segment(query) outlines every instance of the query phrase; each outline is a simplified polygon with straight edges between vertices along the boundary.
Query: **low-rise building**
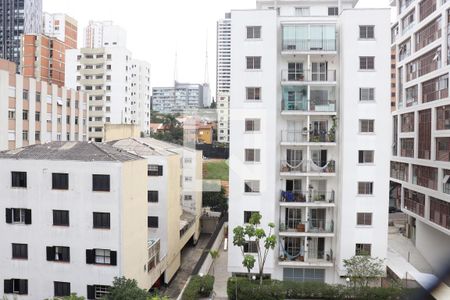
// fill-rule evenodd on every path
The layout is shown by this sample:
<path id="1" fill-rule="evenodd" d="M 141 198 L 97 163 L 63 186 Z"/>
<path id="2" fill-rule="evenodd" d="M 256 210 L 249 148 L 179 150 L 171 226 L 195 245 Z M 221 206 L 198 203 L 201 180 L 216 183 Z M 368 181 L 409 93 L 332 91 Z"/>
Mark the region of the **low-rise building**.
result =
<path id="1" fill-rule="evenodd" d="M 44 143 L 52 141 L 82 141 L 87 139 L 87 97 L 84 92 L 72 90 L 42 81 L 16 74 L 16 64 L 5 60 L 0 60 L 0 150 L 12 149 L 34 144 Z"/>
<path id="2" fill-rule="evenodd" d="M 99 299 L 106 294 L 114 278 L 123 276 L 137 280 L 139 288 L 150 289 L 151 252 L 153 243 L 149 244 L 147 225 L 147 160 L 125 151 L 121 151 L 107 144 L 99 144 L 88 142 L 53 142 L 43 145 L 37 145 L 0 152 L 0 192 L 5 198 L 0 204 L 1 215 L 0 228 L 2 239 L 0 246 L 0 280 L 5 296 L 14 296 L 18 299 L 43 299 L 68 295 L 75 293 L 88 299 Z"/>

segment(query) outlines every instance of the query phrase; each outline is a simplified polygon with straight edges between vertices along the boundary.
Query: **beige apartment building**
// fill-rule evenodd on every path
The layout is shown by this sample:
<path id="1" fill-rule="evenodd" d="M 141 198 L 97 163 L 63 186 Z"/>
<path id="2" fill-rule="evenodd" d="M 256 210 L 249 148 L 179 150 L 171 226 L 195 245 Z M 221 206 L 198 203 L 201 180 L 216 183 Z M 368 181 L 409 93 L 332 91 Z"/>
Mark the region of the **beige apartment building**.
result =
<path id="1" fill-rule="evenodd" d="M 0 60 L 0 150 L 13 149 L 29 145 L 57 141 L 83 141 L 87 139 L 87 95 L 82 92 L 72 90 L 42 81 L 16 74 L 16 64 L 5 60 Z"/>

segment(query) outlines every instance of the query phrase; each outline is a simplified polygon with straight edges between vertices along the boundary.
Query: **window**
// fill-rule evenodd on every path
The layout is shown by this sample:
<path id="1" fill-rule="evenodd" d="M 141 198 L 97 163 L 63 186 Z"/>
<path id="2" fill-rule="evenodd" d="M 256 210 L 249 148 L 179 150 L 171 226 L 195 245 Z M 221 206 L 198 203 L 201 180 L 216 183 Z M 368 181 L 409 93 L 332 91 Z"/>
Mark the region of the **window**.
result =
<path id="1" fill-rule="evenodd" d="M 359 38 L 362 39 L 374 39 L 374 26 L 370 25 L 362 25 L 364 26 L 359 26 Z"/>
<path id="2" fill-rule="evenodd" d="M 93 228 L 102 229 L 110 229 L 110 213 L 106 213 L 94 212 L 93 215 Z"/>
<path id="3" fill-rule="evenodd" d="M 114 265 L 117 265 L 117 252 L 106 249 L 87 249 L 86 252 L 86 263 L 89 264 Z"/>
<path id="4" fill-rule="evenodd" d="M 61 190 L 68 190 L 69 182 L 68 174 L 64 173 L 52 173 L 52 189 Z"/>
<path id="5" fill-rule="evenodd" d="M 23 90 L 23 100 L 28 100 L 28 93 L 29 95 L 28 91 L 29 90 Z"/>
<path id="6" fill-rule="evenodd" d="M 53 225 L 56 226 L 69 226 L 69 211 L 65 210 L 53 210 Z"/>
<path id="7" fill-rule="evenodd" d="M 93 182 L 93 191 L 110 191 L 110 175 L 98 175 L 94 174 L 92 178 Z"/>
<path id="8" fill-rule="evenodd" d="M 258 253 L 257 248 L 257 246 L 256 241 L 246 241 L 243 248 L 245 254 L 246 253 Z"/>
<path id="9" fill-rule="evenodd" d="M 248 132 L 256 132 L 261 130 L 261 123 L 260 119 L 246 119 L 245 122 L 245 131 Z"/>
<path id="10" fill-rule="evenodd" d="M 51 246 L 47 247 L 46 246 L 46 251 L 47 261 L 64 262 L 70 262 L 70 249 L 69 247 L 59 246 Z"/>
<path id="11" fill-rule="evenodd" d="M 401 138 L 400 141 L 400 156 L 405 157 L 409 157 L 413 158 L 414 156 L 414 138 Z"/>
<path id="12" fill-rule="evenodd" d="M 260 212 L 256 211 L 244 211 L 244 223 L 249 223 L 250 219 L 253 214 L 256 214 Z"/>
<path id="13" fill-rule="evenodd" d="M 284 268 L 283 271 L 283 280 L 285 281 L 308 282 L 325 282 L 325 269 L 320 269 L 300 268 Z"/>
<path id="14" fill-rule="evenodd" d="M 372 213 L 357 213 L 357 225 L 363 225 L 367 226 L 372 225 Z"/>
<path id="15" fill-rule="evenodd" d="M 184 195 L 184 199 L 185 201 L 189 201 L 193 200 L 193 196 L 191 195 Z"/>
<path id="16" fill-rule="evenodd" d="M 357 243 L 355 249 L 355 255 L 371 255 L 371 244 L 367 244 Z"/>
<path id="17" fill-rule="evenodd" d="M 425 207 L 425 194 L 420 193 L 404 188 L 404 200 L 403 207 L 411 212 L 412 212 L 420 216 L 424 217 Z"/>
<path id="18" fill-rule="evenodd" d="M 109 292 L 110 286 L 102 285 L 93 285 L 89 286 L 88 284 L 87 289 L 87 299 L 93 299 L 97 300 L 104 299 L 105 296 L 109 294 Z"/>
<path id="19" fill-rule="evenodd" d="M 28 259 L 28 249 L 27 244 L 17 244 L 13 243 L 12 246 L 12 258 L 15 259 Z"/>
<path id="20" fill-rule="evenodd" d="M 159 221 L 158 217 L 153 216 L 149 216 L 148 219 L 148 228 L 158 228 L 159 226 Z"/>
<path id="21" fill-rule="evenodd" d="M 339 10 L 338 7 L 328 7 L 328 16 L 337 16 L 339 14 Z"/>
<path id="22" fill-rule="evenodd" d="M 184 158 L 184 162 L 185 164 L 189 164 L 192 163 L 192 158 Z"/>
<path id="23" fill-rule="evenodd" d="M 370 150 L 359 150 L 358 153 L 358 163 L 361 164 L 369 164 L 374 163 L 374 151 Z"/>
<path id="24" fill-rule="evenodd" d="M 259 87 L 247 87 L 246 90 L 246 100 L 257 100 L 257 101 L 261 100 L 261 88 Z"/>
<path id="25" fill-rule="evenodd" d="M 260 162 L 260 149 L 245 149 L 245 162 Z"/>
<path id="26" fill-rule="evenodd" d="M 148 176 L 162 176 L 163 174 L 163 166 L 161 165 L 148 165 Z"/>
<path id="27" fill-rule="evenodd" d="M 362 56 L 364 57 L 359 57 L 360 66 L 360 70 L 374 70 L 374 59 L 376 59 L 372 56 Z"/>
<path id="28" fill-rule="evenodd" d="M 36 92 L 36 102 L 40 102 L 41 100 L 41 93 L 40 92 Z"/>
<path id="29" fill-rule="evenodd" d="M 16 208 L 6 208 L 6 223 L 11 224 L 24 224 L 28 225 L 31 224 L 31 219 L 32 221 L 31 215 L 31 211 L 30 209 Z"/>
<path id="30" fill-rule="evenodd" d="M 61 297 L 70 296 L 71 292 L 70 285 L 70 283 L 66 282 L 59 282 L 55 281 L 54 284 L 54 296 L 57 297 Z"/>
<path id="31" fill-rule="evenodd" d="M 447 229 L 450 229 L 450 203 L 438 199 L 433 197 L 430 197 L 430 221 Z"/>
<path id="32" fill-rule="evenodd" d="M 28 139 L 28 131 L 24 130 L 23 129 L 22 135 L 22 139 L 25 141 L 29 140 Z"/>
<path id="33" fill-rule="evenodd" d="M 248 70 L 257 70 L 261 69 L 261 57 L 259 56 L 249 56 L 251 57 L 246 57 L 246 66 Z"/>
<path id="34" fill-rule="evenodd" d="M 373 193 L 373 182 L 358 182 L 358 195 L 372 195 Z"/>
<path id="35" fill-rule="evenodd" d="M 362 101 L 374 101 L 375 99 L 375 89 L 373 88 L 360 88 L 359 91 L 359 100 Z"/>
<path id="36" fill-rule="evenodd" d="M 295 10 L 295 15 L 298 16 L 310 16 L 310 8 L 308 7 L 296 7 Z"/>
<path id="37" fill-rule="evenodd" d="M 247 39 L 260 39 L 261 37 L 261 26 L 247 26 Z"/>
<path id="38" fill-rule="evenodd" d="M 40 122 L 40 112 L 35 112 L 35 120 L 36 122 Z"/>
<path id="39" fill-rule="evenodd" d="M 10 280 L 5 279 L 4 282 L 4 293 L 7 294 L 12 294 L 27 295 L 28 293 L 28 280 L 26 279 L 8 279 Z"/>
<path id="40" fill-rule="evenodd" d="M 27 187 L 27 173 L 25 172 L 17 172 L 13 171 L 12 173 L 11 171 L 12 183 L 12 187 L 16 187 L 25 188 Z"/>
<path id="41" fill-rule="evenodd" d="M 28 110 L 23 110 L 22 114 L 23 120 L 28 120 Z"/>
<path id="42" fill-rule="evenodd" d="M 246 180 L 244 183 L 244 189 L 245 193 L 259 193 L 260 191 L 260 181 L 258 180 Z"/>
<path id="43" fill-rule="evenodd" d="M 360 120 L 359 121 L 360 129 L 360 133 L 374 133 L 374 120 L 362 119 Z"/>
<path id="44" fill-rule="evenodd" d="M 154 203 L 158 202 L 158 191 L 148 191 L 148 202 L 152 202 Z"/>
<path id="45" fill-rule="evenodd" d="M 11 120 L 15 120 L 16 116 L 15 118 L 15 110 L 10 110 L 12 109 L 8 110 L 8 119 Z"/>

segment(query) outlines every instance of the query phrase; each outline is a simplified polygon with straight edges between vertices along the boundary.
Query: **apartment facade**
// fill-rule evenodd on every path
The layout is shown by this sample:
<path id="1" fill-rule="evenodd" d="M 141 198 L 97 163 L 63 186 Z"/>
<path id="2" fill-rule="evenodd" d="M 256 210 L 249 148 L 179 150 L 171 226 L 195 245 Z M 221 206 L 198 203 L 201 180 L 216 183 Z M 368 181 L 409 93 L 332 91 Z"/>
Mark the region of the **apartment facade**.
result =
<path id="1" fill-rule="evenodd" d="M 64 42 L 68 49 L 76 49 L 78 45 L 77 41 L 78 39 L 78 24 L 76 20 L 69 16 L 65 14 L 58 13 L 52 14 L 48 13 L 44 13 L 43 18 L 43 34 L 47 36 L 56 38 L 60 41 Z"/>
<path id="2" fill-rule="evenodd" d="M 111 21 L 90 21 L 84 32 L 84 48 L 100 48 L 104 47 L 115 46 L 126 47 L 126 31 L 122 28 Z"/>
<path id="3" fill-rule="evenodd" d="M 391 173 L 391 184 L 392 196 L 399 207 L 408 215 L 407 234 L 415 244 L 417 248 L 430 264 L 435 272 L 439 272 L 442 264 L 448 262 L 448 250 L 450 246 L 450 123 L 450 102 L 448 94 L 449 58 L 449 29 L 450 1 L 425 0 L 423 1 L 392 1 L 391 4 L 397 8 L 397 22 L 392 28 L 392 44 L 396 51 L 396 105 L 393 113 Z"/>
<path id="4" fill-rule="evenodd" d="M 154 259 L 151 272 L 152 273 L 151 284 L 169 283 L 181 264 L 181 251 L 191 238 L 196 242 L 200 233 L 200 229 L 197 225 L 200 216 L 187 211 L 180 200 L 183 196 L 182 173 L 186 165 L 177 146 L 149 138 L 128 138 L 110 142 L 115 147 L 146 158 L 148 165 L 148 235 L 149 243 L 153 243 L 151 249 L 157 248 Z"/>
<path id="5" fill-rule="evenodd" d="M 14 149 L 25 146 L 53 141 L 87 141 L 87 95 L 83 92 L 72 90 L 42 81 L 16 74 L 16 67 L 14 63 L 4 60 L 0 60 L 0 150 Z"/>
<path id="6" fill-rule="evenodd" d="M 276 223 L 277 247 L 269 254 L 264 271 L 274 279 L 336 283 L 344 283 L 346 272 L 342 261 L 355 255 L 368 255 L 385 259 L 387 250 L 388 188 L 387 182 L 389 155 L 387 137 L 390 133 L 390 42 L 385 33 L 389 28 L 389 9 L 355 9 L 356 1 L 291 1 L 287 3 L 272 1 L 257 1 L 257 9 L 232 11 L 231 36 L 232 43 L 230 121 L 230 166 L 229 241 L 233 241 L 232 232 L 233 227 L 247 223 L 253 212 L 261 212 L 263 228 L 270 222 Z M 228 257 L 228 272 L 244 273 L 241 251 L 230 243 Z M 244 249 L 247 255 L 255 252 L 255 241 L 249 241 Z"/>
<path id="7" fill-rule="evenodd" d="M 107 292 L 114 278 L 122 276 L 135 279 L 141 288 L 150 289 L 148 271 L 149 257 L 147 233 L 147 163 L 145 159 L 116 149 L 108 145 L 83 142 L 53 142 L 45 145 L 36 145 L 0 153 L 1 168 L 0 175 L 2 183 L 0 189 L 6 200 L 0 204 L 2 212 L 0 227 L 4 241 L 0 247 L 0 277 L 4 296 L 20 299 L 44 299 L 66 296 L 75 293 L 88 299 L 101 299 Z"/>
<path id="8" fill-rule="evenodd" d="M 107 35 L 104 30 L 101 39 L 104 46 L 93 48 L 74 49 L 66 51 L 66 83 L 69 87 L 86 92 L 89 96 L 89 139 L 98 142 L 102 141 L 104 137 L 104 124 L 138 124 L 144 134 L 149 134 L 150 114 L 150 67 L 148 63 L 133 59 L 131 53 L 117 38 L 122 36 L 122 30 L 116 26 L 107 26 Z M 111 29 L 119 29 L 114 34 Z"/>
<path id="9" fill-rule="evenodd" d="M 153 87 L 152 92 L 152 110 L 161 113 L 182 113 L 188 110 L 192 110 L 204 108 L 205 96 L 209 94 L 209 85 L 183 83 L 175 82 L 174 87 Z"/>
<path id="10" fill-rule="evenodd" d="M 20 1 L 8 0 L 0 1 L 0 11 L 2 12 L 0 15 L 0 58 L 14 62 L 16 64 L 17 72 L 19 72 L 20 60 L 20 38 L 22 34 L 40 34 L 42 30 L 42 0 L 26 0 Z"/>
<path id="11" fill-rule="evenodd" d="M 225 143 L 229 143 L 229 136 L 230 132 L 229 127 L 229 108 L 231 76 L 231 13 L 226 13 L 225 18 L 220 20 L 217 22 L 216 63 L 216 96 L 218 127 L 218 132 L 217 137 L 219 142 Z"/>

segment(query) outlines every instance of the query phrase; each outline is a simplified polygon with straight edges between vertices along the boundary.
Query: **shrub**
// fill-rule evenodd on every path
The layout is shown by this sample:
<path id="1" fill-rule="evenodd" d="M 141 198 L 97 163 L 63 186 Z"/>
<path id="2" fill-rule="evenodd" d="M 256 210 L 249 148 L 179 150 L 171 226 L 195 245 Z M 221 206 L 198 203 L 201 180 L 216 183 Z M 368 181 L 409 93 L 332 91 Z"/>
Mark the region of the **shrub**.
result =
<path id="1" fill-rule="evenodd" d="M 405 294 L 405 290 L 395 287 L 383 288 L 379 287 L 375 288 L 354 288 L 341 285 L 331 285 L 319 282 L 295 282 L 271 280 L 264 280 L 261 287 L 257 282 L 242 277 L 234 278 L 228 278 L 227 288 L 227 292 L 229 300 L 236 300 L 236 293 L 239 300 L 253 300 L 257 299 L 268 300 L 291 299 L 341 299 L 364 300 L 393 300 L 402 299 Z"/>
<path id="2" fill-rule="evenodd" d="M 213 289 L 214 281 L 214 277 L 209 275 L 201 277 L 198 275 L 194 275 L 196 276 L 192 276 L 182 295 L 182 300 L 195 300 L 202 297 L 209 297 Z"/>

